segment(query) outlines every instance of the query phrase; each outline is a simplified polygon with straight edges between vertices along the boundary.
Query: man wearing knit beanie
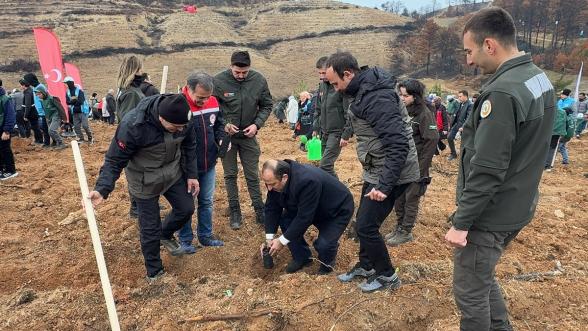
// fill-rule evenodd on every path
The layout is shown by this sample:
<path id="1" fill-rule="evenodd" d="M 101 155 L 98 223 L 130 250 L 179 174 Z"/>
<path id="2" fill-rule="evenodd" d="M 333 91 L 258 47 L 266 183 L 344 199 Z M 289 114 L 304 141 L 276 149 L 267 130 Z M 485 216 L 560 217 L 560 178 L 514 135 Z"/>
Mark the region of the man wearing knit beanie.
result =
<path id="1" fill-rule="evenodd" d="M 238 172 L 237 155 L 240 157 L 248 188 L 258 223 L 264 224 L 264 205 L 261 195 L 258 170 L 260 152 L 260 148 L 256 138 L 257 131 L 261 128 L 267 119 L 272 109 L 272 99 L 266 79 L 258 72 L 251 69 L 251 60 L 248 51 L 237 51 L 232 54 L 230 68 L 217 74 L 214 79 L 214 90 L 213 95 L 218 99 L 221 112 L 226 122 L 224 131 L 230 135 L 232 148 L 226 154 L 222 161 L 223 165 L 226 189 L 228 197 L 230 210 L 230 227 L 235 230 L 241 228 L 242 218 L 237 183 Z"/>
<path id="2" fill-rule="evenodd" d="M 141 247 L 147 271 L 147 281 L 151 283 L 165 274 L 160 256 L 160 242 L 174 256 L 183 255 L 185 252 L 174 237 L 174 233 L 190 221 L 194 210 L 194 196 L 199 193 L 198 173 L 196 155 L 196 137 L 187 100 L 180 94 L 164 94 L 143 98 L 136 107 L 127 113 L 121 122 L 111 143 L 94 190 L 89 195 L 94 207 L 106 199 L 113 190 L 116 181 L 125 167 L 130 194 L 136 199 L 139 219 Z M 162 194 L 173 208 L 162 223 L 160 218 L 159 198 Z"/>

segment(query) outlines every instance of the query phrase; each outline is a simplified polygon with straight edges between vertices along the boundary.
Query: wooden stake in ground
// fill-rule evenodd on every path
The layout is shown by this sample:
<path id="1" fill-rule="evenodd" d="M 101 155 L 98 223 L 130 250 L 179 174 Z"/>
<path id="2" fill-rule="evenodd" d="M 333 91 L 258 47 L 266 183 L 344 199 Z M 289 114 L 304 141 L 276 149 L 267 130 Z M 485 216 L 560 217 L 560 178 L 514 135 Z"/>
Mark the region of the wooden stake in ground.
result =
<path id="1" fill-rule="evenodd" d="M 163 68 L 162 80 L 161 85 L 160 93 L 163 94 L 166 92 L 167 79 L 168 73 L 168 67 L 166 64 Z"/>
<path id="2" fill-rule="evenodd" d="M 103 252 L 98 229 L 92 204 L 89 198 L 89 191 L 85 172 L 79 146 L 77 141 L 73 140 L 72 143 L 72 149 L 74 157 L 77 174 L 83 199 L 82 199 L 90 231 L 91 237 L 99 272 L 102 288 L 106 303 L 111 329 L 113 331 L 120 331 L 120 327 L 115 304 L 113 297 Z"/>

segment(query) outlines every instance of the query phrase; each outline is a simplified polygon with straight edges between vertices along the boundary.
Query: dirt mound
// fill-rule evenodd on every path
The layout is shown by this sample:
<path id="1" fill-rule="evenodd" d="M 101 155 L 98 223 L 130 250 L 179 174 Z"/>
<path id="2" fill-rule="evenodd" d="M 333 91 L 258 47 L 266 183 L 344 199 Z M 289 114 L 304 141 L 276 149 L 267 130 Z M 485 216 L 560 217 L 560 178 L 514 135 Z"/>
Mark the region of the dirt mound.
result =
<path id="1" fill-rule="evenodd" d="M 177 258 L 161 253 L 168 274 L 153 286 L 146 285 L 136 223 L 128 218 L 128 195 L 124 178 L 119 179 L 115 192 L 97 211 L 102 242 L 122 328 L 126 330 L 422 330 L 457 330 L 458 318 L 451 291 L 451 251 L 443 242 L 447 217 L 453 211 L 456 164 L 437 156 L 433 166 L 433 181 L 422 204 L 414 242 L 389 250 L 405 284 L 398 291 L 364 295 L 352 284 L 342 284 L 332 275 L 319 277 L 317 263 L 292 276 L 283 273 L 290 256 L 286 250 L 276 258 L 274 270 L 263 269 L 258 249 L 264 238 L 263 230 L 256 224 L 243 178 L 238 183 L 246 223 L 240 231 L 232 231 L 228 225 L 222 167 L 218 166 L 214 213 L 215 232 L 227 243 L 223 248 L 202 248 L 194 255 Z M 15 137 L 13 144 L 20 176 L 10 181 L 0 183 L 1 204 L 0 241 L 0 330 L 107 330 L 108 320 L 87 225 L 80 209 L 80 196 L 71 150 L 53 151 L 32 147 L 29 142 Z M 541 187 L 541 200 L 535 220 L 519 235 L 500 263 L 496 273 L 506 296 L 516 330 L 586 330 L 587 318 L 588 227 L 585 208 L 588 204 L 587 184 L 588 142 L 574 139 L 569 145 L 572 164 L 566 168 L 558 165 L 553 172 L 544 174 Z M 260 134 L 263 160 L 273 157 L 305 160 L 290 132 L 272 118 Z M 81 146 L 90 185 L 94 184 L 114 129 L 101 123 L 91 122 L 98 139 L 96 144 Z M 353 141 L 344 150 L 336 166 L 340 179 L 351 187 L 357 202 L 361 171 Z M 351 239 L 343 238 L 335 271 L 342 272 L 354 264 L 358 247 Z M 202 322 L 208 315 L 233 314 L 232 319 Z M 383 225 L 382 233 L 392 230 L 394 219 Z M 563 271 L 552 273 L 558 261 Z M 309 230 L 308 240 L 317 234 Z"/>

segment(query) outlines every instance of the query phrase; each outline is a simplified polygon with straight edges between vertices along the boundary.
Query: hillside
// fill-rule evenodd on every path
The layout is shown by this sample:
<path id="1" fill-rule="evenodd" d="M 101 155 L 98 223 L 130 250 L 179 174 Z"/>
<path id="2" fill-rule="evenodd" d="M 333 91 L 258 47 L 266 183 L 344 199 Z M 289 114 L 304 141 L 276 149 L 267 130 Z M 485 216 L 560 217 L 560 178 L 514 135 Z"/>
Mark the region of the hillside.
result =
<path id="1" fill-rule="evenodd" d="M 139 54 L 143 56 L 145 68 L 155 82 L 159 82 L 162 65 L 169 65 L 168 87 L 174 87 L 182 82 L 188 71 L 198 68 L 214 73 L 228 67 L 230 54 L 237 49 L 248 49 L 252 54 L 254 67 L 267 76 L 272 92 L 275 96 L 284 96 L 302 81 L 311 89 L 317 80 L 314 65 L 318 57 L 343 49 L 353 52 L 363 64 L 388 66 L 387 42 L 406 29 L 405 25 L 410 19 L 376 10 L 329 1 L 275 2 L 239 8 L 229 7 L 200 7 L 194 15 L 181 11 L 181 6 L 173 7 L 155 6 L 143 7 L 130 1 L 108 1 L 89 4 L 83 1 L 69 1 L 65 3 L 41 0 L 41 4 L 23 4 L 19 1 L 7 1 L 7 9 L 0 13 L 0 41 L 4 50 L 0 56 L 0 65 L 21 59 L 36 63 L 37 55 L 31 28 L 35 26 L 51 26 L 61 40 L 64 59 L 79 66 L 86 90 L 102 92 L 113 86 L 121 59 L 128 54 Z M 21 72 L 0 72 L 8 87 L 14 87 Z"/>

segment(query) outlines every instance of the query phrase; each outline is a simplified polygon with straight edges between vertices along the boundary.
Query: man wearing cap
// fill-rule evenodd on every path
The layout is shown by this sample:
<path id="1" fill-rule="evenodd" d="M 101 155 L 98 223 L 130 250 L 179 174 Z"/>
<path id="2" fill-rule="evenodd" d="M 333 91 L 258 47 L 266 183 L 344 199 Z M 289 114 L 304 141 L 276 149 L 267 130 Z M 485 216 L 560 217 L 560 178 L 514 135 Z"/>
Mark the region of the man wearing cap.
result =
<path id="1" fill-rule="evenodd" d="M 88 139 L 87 141 L 91 144 L 93 143 L 92 132 L 89 126 L 88 119 L 89 107 L 85 107 L 85 95 L 82 89 L 76 86 L 72 77 L 66 76 L 63 82 L 67 85 L 66 94 L 66 103 L 69 107 L 70 114 L 73 114 L 73 118 L 74 130 L 78 138 L 78 142 L 84 142 L 84 136 L 82 132 L 82 127 L 86 133 Z"/>
<path id="2" fill-rule="evenodd" d="M 196 136 L 190 119 L 191 115 L 189 105 L 183 95 L 165 94 L 145 98 L 123 118 L 111 143 L 94 190 L 89 195 L 94 207 L 106 199 L 113 190 L 116 181 L 125 167 L 130 194 L 136 199 L 139 219 L 141 247 L 147 271 L 147 280 L 152 281 L 164 274 L 160 253 L 160 242 L 174 256 L 185 253 L 173 236 L 174 232 L 182 228 L 185 223 L 191 220 L 194 209 L 194 196 L 199 193 L 198 173 L 196 157 Z M 172 210 L 161 223 L 159 201 L 160 194 L 164 196 L 172 206 Z"/>
<path id="3" fill-rule="evenodd" d="M 245 51 L 238 51 L 232 54 L 230 68 L 217 74 L 214 80 L 214 90 L 213 94 L 218 100 L 222 115 L 226 122 L 225 131 L 230 135 L 232 147 L 223 159 L 223 165 L 226 189 L 228 196 L 230 211 L 230 224 L 232 229 L 240 229 L 242 220 L 237 183 L 238 168 L 237 163 L 237 154 L 239 154 L 253 206 L 255 210 L 257 222 L 263 224 L 264 220 L 264 204 L 260 192 L 258 168 L 260 152 L 260 148 L 256 138 L 257 131 L 262 127 L 272 110 L 272 99 L 266 79 L 257 71 L 250 69 L 251 62 L 249 53 Z"/>

